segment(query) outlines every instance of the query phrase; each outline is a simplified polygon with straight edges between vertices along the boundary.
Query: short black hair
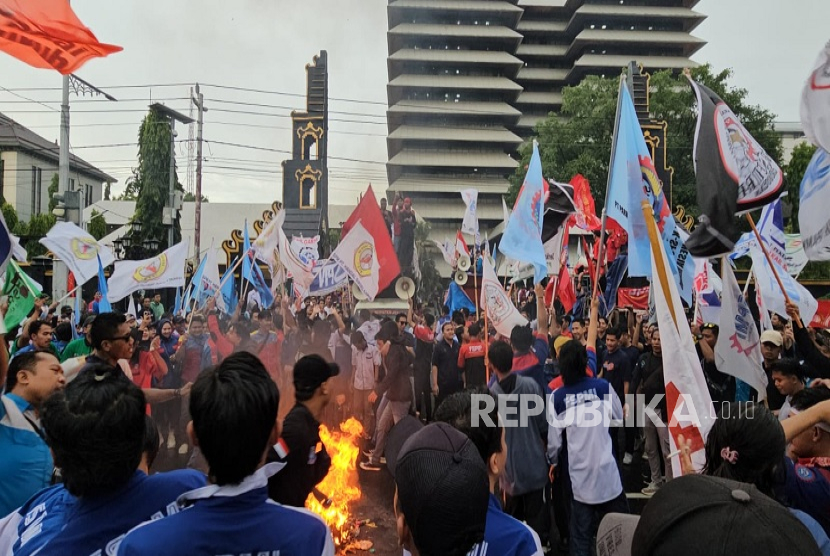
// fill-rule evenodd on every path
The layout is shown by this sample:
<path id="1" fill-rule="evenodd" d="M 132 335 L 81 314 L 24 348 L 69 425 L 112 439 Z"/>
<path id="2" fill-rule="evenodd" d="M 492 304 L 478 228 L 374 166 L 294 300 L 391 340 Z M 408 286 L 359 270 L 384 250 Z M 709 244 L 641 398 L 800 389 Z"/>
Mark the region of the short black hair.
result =
<path id="1" fill-rule="evenodd" d="M 34 336 L 39 333 L 40 329 L 45 326 L 52 327 L 51 323 L 46 321 L 40 320 L 35 320 L 29 324 L 27 331 L 30 337 Z"/>
<path id="2" fill-rule="evenodd" d="M 793 395 L 790 403 L 792 407 L 799 411 L 803 411 L 823 401 L 830 399 L 830 389 L 823 386 L 819 386 L 815 387 L 805 388 L 804 389 Z"/>
<path id="3" fill-rule="evenodd" d="M 155 422 L 151 416 L 145 414 L 145 423 L 144 440 L 142 453 L 146 455 L 147 466 L 148 470 L 151 468 L 159 452 L 160 446 L 160 437 L 158 428 Z"/>
<path id="4" fill-rule="evenodd" d="M 618 339 L 622 336 L 623 332 L 621 327 L 609 327 L 606 331 L 606 338 L 609 334 L 610 335 Z"/>
<path id="5" fill-rule="evenodd" d="M 777 372 L 785 376 L 793 376 L 803 382 L 806 374 L 803 366 L 798 360 L 791 358 L 783 358 L 785 359 L 780 359 L 773 362 L 770 367 L 770 373 Z"/>
<path id="6" fill-rule="evenodd" d="M 559 349 L 559 364 L 560 372 L 564 385 L 571 385 L 576 383 L 584 378 L 588 361 L 587 352 L 584 346 L 575 340 L 569 340 Z"/>
<path id="7" fill-rule="evenodd" d="M 194 322 L 199 322 L 206 325 L 206 321 L 205 317 L 199 314 L 193 314 L 190 321 L 191 325 Z"/>
<path id="8" fill-rule="evenodd" d="M 403 313 L 398 313 L 397 315 L 396 313 L 395 319 L 396 323 L 400 318 L 408 319 L 407 314 Z"/>
<path id="9" fill-rule="evenodd" d="M 68 322 L 63 322 L 57 325 L 54 329 L 54 335 L 58 341 L 67 342 L 71 341 L 72 337 L 72 327 L 73 325 Z"/>
<path id="10" fill-rule="evenodd" d="M 509 373 L 512 369 L 513 351 L 508 343 L 501 341 L 497 341 L 492 344 L 488 351 L 488 357 L 490 363 L 498 373 L 503 374 Z"/>
<path id="11" fill-rule="evenodd" d="M 256 356 L 243 351 L 231 355 L 220 364 L 200 374 L 192 388 L 189 406 L 195 432 L 200 448 L 208 463 L 210 477 L 217 485 L 238 484 L 256 470 L 264 454 L 276 422 L 279 404 L 279 390 L 262 363 Z"/>
<path id="12" fill-rule="evenodd" d="M 46 351 L 31 351 L 15 355 L 9 364 L 6 381 L 5 392 L 10 393 L 15 387 L 17 383 L 17 374 L 22 370 L 32 371 L 37 362 L 39 354 L 45 354 L 54 355 L 50 352 Z"/>
<path id="13" fill-rule="evenodd" d="M 270 310 L 266 309 L 262 309 L 259 313 L 258 316 L 258 320 L 271 320 L 272 318 L 272 314 Z"/>
<path id="14" fill-rule="evenodd" d="M 426 325 L 431 328 L 434 325 L 435 321 L 435 317 L 433 314 L 429 313 L 425 313 L 424 316 L 424 320 Z"/>
<path id="15" fill-rule="evenodd" d="M 517 325 L 511 330 L 510 341 L 515 351 L 519 353 L 524 353 L 529 352 L 533 343 L 533 333 L 529 325 Z"/>
<path id="16" fill-rule="evenodd" d="M 484 387 L 469 389 L 455 393 L 445 399 L 436 409 L 434 417 L 435 421 L 447 423 L 464 434 L 474 443 L 486 466 L 491 455 L 501 451 L 502 428 L 499 424 L 497 405 L 494 398 L 492 408 L 488 415 L 489 419 L 495 426 L 490 427 L 486 419 L 481 419 L 474 427 L 472 421 L 473 395 L 477 396 L 477 404 L 485 397 L 493 398 L 489 391 Z"/>
<path id="17" fill-rule="evenodd" d="M 474 323 L 468 328 L 469 335 L 472 337 L 476 337 L 482 332 L 482 328 L 480 324 Z"/>
<path id="18" fill-rule="evenodd" d="M 119 370 L 102 364 L 83 371 L 63 389 L 56 392 L 44 402 L 41 418 L 46 437 L 54 455 L 55 466 L 61 469 L 65 487 L 73 495 L 79 497 L 108 493 L 127 483 L 136 470 L 141 458 L 145 435 L 145 397 L 141 390 Z"/>
<path id="19" fill-rule="evenodd" d="M 103 341 L 112 339 L 118 332 L 120 325 L 126 323 L 126 316 L 120 313 L 109 312 L 98 314 L 92 323 L 90 331 L 90 338 L 93 348 L 100 349 L 102 345 Z"/>
<path id="20" fill-rule="evenodd" d="M 580 324 L 581 327 L 586 327 L 586 322 L 584 318 L 576 318 L 572 320 L 571 324 Z"/>
<path id="21" fill-rule="evenodd" d="M 229 332 L 232 329 L 240 338 L 242 344 L 250 340 L 250 330 L 248 326 L 245 322 L 240 320 L 229 324 L 228 328 Z"/>

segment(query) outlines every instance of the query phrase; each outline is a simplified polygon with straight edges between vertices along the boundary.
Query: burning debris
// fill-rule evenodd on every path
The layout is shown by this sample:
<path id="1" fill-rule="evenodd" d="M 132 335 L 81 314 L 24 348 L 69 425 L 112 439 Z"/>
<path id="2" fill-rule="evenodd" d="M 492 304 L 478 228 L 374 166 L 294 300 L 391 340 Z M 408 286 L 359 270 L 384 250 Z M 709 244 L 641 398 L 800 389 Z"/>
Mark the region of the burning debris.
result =
<path id="1" fill-rule="evenodd" d="M 335 544 L 341 552 L 356 535 L 359 528 L 350 514 L 351 505 L 361 498 L 356 467 L 356 463 L 359 453 L 359 438 L 363 431 L 362 425 L 355 418 L 351 418 L 340 424 L 340 431 L 330 431 L 324 424 L 320 428 L 320 438 L 331 458 L 331 467 L 325 478 L 314 490 L 305 503 L 308 509 L 321 516 L 331 529 Z"/>

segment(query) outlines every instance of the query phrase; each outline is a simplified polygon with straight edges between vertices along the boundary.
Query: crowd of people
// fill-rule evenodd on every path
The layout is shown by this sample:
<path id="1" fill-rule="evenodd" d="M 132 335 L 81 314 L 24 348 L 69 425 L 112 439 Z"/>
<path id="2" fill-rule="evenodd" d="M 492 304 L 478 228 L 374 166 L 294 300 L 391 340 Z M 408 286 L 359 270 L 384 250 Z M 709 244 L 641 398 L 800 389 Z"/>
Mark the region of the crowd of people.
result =
<path id="1" fill-rule="evenodd" d="M 576 555 L 656 554 L 693 533 L 669 524 L 664 537 L 650 529 L 667 517 L 651 512 L 630 519 L 622 471 L 647 459 L 649 476 L 641 495 L 654 498 L 645 508 L 669 505 L 684 493 L 728 488 L 754 503 L 734 506 L 735 515 L 754 510 L 786 524 L 792 553 L 830 553 L 830 370 L 830 353 L 822 333 L 803 327 L 794 305 L 761 335 L 763 366 L 770 383 L 764 397 L 716 366 L 717 325 L 692 326 L 701 364 L 718 418 L 706 441 L 706 463 L 700 478 L 673 478 L 659 328 L 631 309 L 620 308 L 602 318 L 597 300 L 588 300 L 588 319 L 557 316 L 545 306 L 543 287 L 530 291 L 515 290 L 529 323 L 502 337 L 474 314 L 443 308 L 440 315 L 412 302 L 407 312 L 380 318 L 364 309 L 356 311 L 336 294 L 294 301 L 278 295 L 273 310 L 241 304 L 231 316 L 220 312 L 212 298 L 185 318 L 166 311 L 159 297 L 143 299 L 139 316 L 100 311 L 94 298 L 82 316 L 38 298 L 29 317 L 0 341 L 0 374 L 5 386 L 0 407 L 0 469 L 5 479 L 0 489 L 0 554 L 239 554 L 281 550 L 285 553 L 332 554 L 332 538 L 322 521 L 302 508 L 332 464 L 318 431 L 322 422 L 334 427 L 352 415 L 364 424 L 362 471 L 379 473 L 390 459 L 397 489 L 393 506 L 400 543 L 411 554 L 541 554 L 554 549 Z M 187 462 L 188 469 L 152 474 L 152 466 L 160 449 Z M 540 398 L 546 409 L 511 427 L 505 416 L 522 414 L 524 397 Z M 564 417 L 581 407 L 597 407 L 609 418 L 598 426 Z M 696 475 L 688 455 L 691 445 L 680 437 L 683 475 Z M 655 408 L 643 423 L 624 418 L 640 404 Z M 472 418 L 482 399 L 495 401 L 484 424 Z M 390 442 L 395 425 L 409 422 L 406 443 Z M 707 512 L 725 512 L 702 500 Z M 711 532 L 695 530 L 702 540 Z"/>

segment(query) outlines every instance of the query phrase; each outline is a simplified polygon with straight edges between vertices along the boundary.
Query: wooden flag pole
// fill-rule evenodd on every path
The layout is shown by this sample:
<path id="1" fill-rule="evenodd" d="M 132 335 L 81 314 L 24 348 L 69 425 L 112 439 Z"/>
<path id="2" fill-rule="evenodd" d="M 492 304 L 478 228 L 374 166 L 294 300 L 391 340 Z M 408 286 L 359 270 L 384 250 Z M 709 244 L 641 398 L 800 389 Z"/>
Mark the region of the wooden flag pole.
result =
<path id="1" fill-rule="evenodd" d="M 767 261 L 780 288 L 787 304 L 793 303 L 787 293 L 782 281 L 779 275 L 763 240 L 750 213 L 746 212 L 745 216 Z M 804 327 L 800 317 L 797 317 L 796 320 L 800 328 Z"/>
<path id="2" fill-rule="evenodd" d="M 667 286 L 669 278 L 666 272 L 666 262 L 663 258 L 664 252 L 660 244 L 660 237 L 654 217 L 652 208 L 649 202 L 644 199 L 641 203 L 641 209 L 643 213 L 646 224 L 649 240 L 651 245 L 652 257 L 658 257 L 659 261 L 655 265 L 657 272 L 657 280 L 659 284 L 670 311 L 670 313 L 676 328 L 677 326 L 675 308 L 673 304 L 673 299 Z M 653 275 L 651 286 L 654 287 L 655 278 Z"/>
<path id="3" fill-rule="evenodd" d="M 600 266 L 605 255 L 605 244 L 604 237 L 606 229 L 607 215 L 606 210 L 604 207 L 601 214 L 601 228 L 599 240 L 600 243 L 598 251 L 598 255 L 595 268 L 593 289 L 591 298 L 593 299 L 597 294 L 600 278 Z"/>
<path id="4" fill-rule="evenodd" d="M 489 384 L 490 376 L 489 348 L 489 322 L 486 308 L 485 306 L 484 315 L 485 339 L 485 361 L 486 383 Z"/>

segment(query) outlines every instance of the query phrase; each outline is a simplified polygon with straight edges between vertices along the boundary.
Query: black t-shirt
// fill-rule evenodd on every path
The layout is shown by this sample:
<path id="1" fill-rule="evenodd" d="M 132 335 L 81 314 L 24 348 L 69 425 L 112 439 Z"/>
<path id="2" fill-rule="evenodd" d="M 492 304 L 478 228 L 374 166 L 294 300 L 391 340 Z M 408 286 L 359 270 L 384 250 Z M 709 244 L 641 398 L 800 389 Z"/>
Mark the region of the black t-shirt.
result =
<path id="1" fill-rule="evenodd" d="M 603 358 L 601 367 L 603 372 L 603 378 L 609 382 L 612 386 L 622 402 L 624 403 L 624 382 L 630 383 L 632 379 L 632 365 L 629 356 L 619 348 L 613 352 L 606 352 Z"/>
<path id="2" fill-rule="evenodd" d="M 440 390 L 453 392 L 461 389 L 461 380 L 459 370 L 457 365 L 460 346 L 455 340 L 451 347 L 443 338 L 436 343 L 433 353 L 432 365 L 437 367 L 437 382 Z"/>

